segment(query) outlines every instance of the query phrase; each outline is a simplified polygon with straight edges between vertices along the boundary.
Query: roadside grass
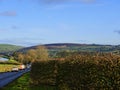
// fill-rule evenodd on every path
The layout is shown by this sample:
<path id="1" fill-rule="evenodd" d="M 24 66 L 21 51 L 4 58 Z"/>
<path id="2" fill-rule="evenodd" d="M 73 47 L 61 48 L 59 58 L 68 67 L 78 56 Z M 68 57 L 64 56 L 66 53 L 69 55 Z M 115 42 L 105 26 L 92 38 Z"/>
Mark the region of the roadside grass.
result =
<path id="1" fill-rule="evenodd" d="M 29 79 L 29 73 L 24 74 L 22 77 L 21 77 L 11 83 L 6 86 L 1 89 L 3 90 L 28 90 L 29 86 L 29 81 L 28 83 Z"/>
<path id="2" fill-rule="evenodd" d="M 6 86 L 1 89 L 4 90 L 55 90 L 57 89 L 53 86 L 42 85 L 40 86 L 34 86 L 29 84 L 30 78 L 30 73 L 27 73 L 25 74 L 16 80 Z"/>

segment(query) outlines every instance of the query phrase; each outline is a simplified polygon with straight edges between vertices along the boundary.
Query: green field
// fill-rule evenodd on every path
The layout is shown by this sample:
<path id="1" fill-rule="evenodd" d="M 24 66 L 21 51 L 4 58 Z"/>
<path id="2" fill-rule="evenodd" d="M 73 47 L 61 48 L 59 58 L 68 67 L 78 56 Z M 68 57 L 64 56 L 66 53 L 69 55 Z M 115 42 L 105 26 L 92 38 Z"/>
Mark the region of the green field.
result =
<path id="1" fill-rule="evenodd" d="M 8 72 L 12 70 L 12 68 L 16 66 L 19 67 L 19 65 L 9 64 L 0 64 L 0 72 Z"/>
<path id="2" fill-rule="evenodd" d="M 47 85 L 41 86 L 33 86 L 29 84 L 30 78 L 30 73 L 27 73 L 25 74 L 21 77 L 11 83 L 6 86 L 7 87 L 2 88 L 2 90 L 56 90 L 56 88 L 52 86 L 45 86 Z"/>
<path id="3" fill-rule="evenodd" d="M 12 71 L 10 70 L 14 67 L 20 67 L 20 63 L 15 60 L 11 60 L 4 62 L 0 62 L 0 72 L 7 72 Z"/>

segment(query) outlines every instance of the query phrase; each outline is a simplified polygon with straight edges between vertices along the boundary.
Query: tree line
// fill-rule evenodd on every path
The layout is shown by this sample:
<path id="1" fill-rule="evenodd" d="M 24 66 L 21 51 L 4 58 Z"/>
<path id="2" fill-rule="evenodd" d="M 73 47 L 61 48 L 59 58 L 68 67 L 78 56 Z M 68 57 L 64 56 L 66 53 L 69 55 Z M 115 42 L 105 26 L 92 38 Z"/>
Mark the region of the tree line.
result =
<path id="1" fill-rule="evenodd" d="M 45 61 L 48 60 L 49 55 L 47 50 L 45 46 L 39 46 L 34 49 L 31 49 L 25 52 L 14 52 L 12 56 L 12 58 L 13 58 L 19 62 L 27 64 L 25 63 L 31 63 L 37 61 L 41 61 L 41 60 Z"/>

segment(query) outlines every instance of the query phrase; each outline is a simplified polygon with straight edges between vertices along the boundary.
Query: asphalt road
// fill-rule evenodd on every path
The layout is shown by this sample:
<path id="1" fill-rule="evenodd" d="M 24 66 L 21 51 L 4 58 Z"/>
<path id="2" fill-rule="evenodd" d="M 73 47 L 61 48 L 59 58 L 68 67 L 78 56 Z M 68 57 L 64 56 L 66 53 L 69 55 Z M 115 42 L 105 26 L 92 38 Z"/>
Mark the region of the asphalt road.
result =
<path id="1" fill-rule="evenodd" d="M 26 70 L 21 70 L 17 72 L 12 72 L 0 73 L 0 88 L 1 88 L 8 84 L 19 77 L 25 73 L 30 71 L 30 69 L 24 69 Z"/>

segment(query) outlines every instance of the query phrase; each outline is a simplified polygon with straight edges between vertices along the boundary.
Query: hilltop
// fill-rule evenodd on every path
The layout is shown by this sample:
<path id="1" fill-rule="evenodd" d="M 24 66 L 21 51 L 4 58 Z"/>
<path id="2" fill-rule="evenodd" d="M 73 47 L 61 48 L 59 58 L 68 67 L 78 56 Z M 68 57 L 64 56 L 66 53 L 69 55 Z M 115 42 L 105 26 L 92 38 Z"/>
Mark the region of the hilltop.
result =
<path id="1" fill-rule="evenodd" d="M 86 44 L 72 43 L 53 43 L 51 44 L 43 44 L 43 46 L 45 46 L 48 50 L 48 51 L 53 53 L 56 52 L 68 50 L 75 51 L 90 52 L 120 52 L 120 45 L 107 45 L 93 44 Z M 25 52 L 31 49 L 35 49 L 37 47 L 42 45 L 38 45 L 29 47 L 18 46 L 16 45 L 4 44 L 0 44 L 0 53 L 8 53 L 16 51 L 23 52 Z"/>

